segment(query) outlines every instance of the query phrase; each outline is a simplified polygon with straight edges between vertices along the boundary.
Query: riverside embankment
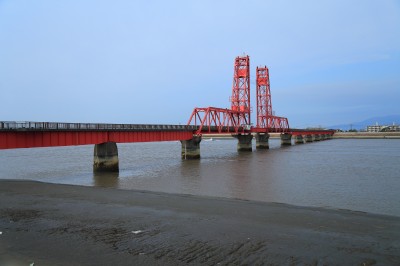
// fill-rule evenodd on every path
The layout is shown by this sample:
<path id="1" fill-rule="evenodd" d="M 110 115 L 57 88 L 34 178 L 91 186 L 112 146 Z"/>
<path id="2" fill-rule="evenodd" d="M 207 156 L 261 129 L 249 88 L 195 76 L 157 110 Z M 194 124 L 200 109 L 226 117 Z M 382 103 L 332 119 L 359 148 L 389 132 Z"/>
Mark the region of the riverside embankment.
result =
<path id="1" fill-rule="evenodd" d="M 334 139 L 400 139 L 400 132 L 335 132 L 333 136 Z"/>

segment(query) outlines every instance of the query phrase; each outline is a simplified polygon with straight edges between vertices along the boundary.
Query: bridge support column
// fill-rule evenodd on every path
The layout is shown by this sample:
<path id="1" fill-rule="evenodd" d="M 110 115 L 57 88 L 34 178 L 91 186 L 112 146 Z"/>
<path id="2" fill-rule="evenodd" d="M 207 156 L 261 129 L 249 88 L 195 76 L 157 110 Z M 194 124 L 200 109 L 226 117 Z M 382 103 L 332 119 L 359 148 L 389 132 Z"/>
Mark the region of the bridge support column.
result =
<path id="1" fill-rule="evenodd" d="M 181 153 L 181 158 L 186 160 L 187 159 L 200 159 L 200 143 L 202 139 L 201 136 L 193 136 L 193 138 L 189 140 L 181 140 L 181 148 L 182 146 Z"/>
<path id="2" fill-rule="evenodd" d="M 305 135 L 304 139 L 305 137 L 305 142 L 308 143 L 309 142 L 313 142 L 313 138 L 312 135 Z"/>
<path id="3" fill-rule="evenodd" d="M 255 137 L 256 139 L 256 149 L 269 149 L 269 139 L 270 135 L 267 133 L 257 133 Z"/>
<path id="4" fill-rule="evenodd" d="M 295 138 L 295 144 L 304 144 L 304 140 L 302 135 L 296 135 Z"/>
<path id="5" fill-rule="evenodd" d="M 119 170 L 119 166 L 118 151 L 117 146 L 115 142 L 107 142 L 99 144 L 95 144 L 94 151 L 94 156 L 93 171 L 96 172 L 118 172 Z"/>
<path id="6" fill-rule="evenodd" d="M 253 135 L 251 134 L 247 134 L 243 135 L 241 134 L 237 134 L 239 135 L 234 135 L 232 136 L 238 139 L 237 148 L 238 151 L 252 151 L 252 141 Z"/>
<path id="7" fill-rule="evenodd" d="M 326 139 L 326 134 L 321 134 L 320 137 L 321 135 L 321 140 L 326 140 L 327 138 Z"/>
<path id="8" fill-rule="evenodd" d="M 280 135 L 281 139 L 281 146 L 288 146 L 292 145 L 291 143 L 291 139 L 292 135 L 293 134 L 285 133 Z"/>
<path id="9" fill-rule="evenodd" d="M 314 137 L 314 141 L 321 141 L 321 138 L 319 134 L 315 134 Z"/>

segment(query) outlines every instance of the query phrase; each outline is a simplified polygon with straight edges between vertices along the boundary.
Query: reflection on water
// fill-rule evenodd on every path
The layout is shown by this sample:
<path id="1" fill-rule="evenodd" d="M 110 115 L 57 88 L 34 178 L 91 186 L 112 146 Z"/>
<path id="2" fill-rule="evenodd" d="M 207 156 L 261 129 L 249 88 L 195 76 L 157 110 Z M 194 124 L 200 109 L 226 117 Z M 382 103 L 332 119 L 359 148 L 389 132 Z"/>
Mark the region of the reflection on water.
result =
<path id="1" fill-rule="evenodd" d="M 114 188 L 118 188 L 119 186 L 119 172 L 94 172 L 93 175 L 93 185 L 99 187 Z"/>
<path id="2" fill-rule="evenodd" d="M 93 150 L 92 145 L 84 146 L 28 149 L 8 150 L 0 150 L 0 178 L 32 179 L 47 182 L 128 189 L 136 189 L 243 199 L 286 203 L 307 206 L 319 206 L 333 208 L 340 208 L 395 215 L 400 216 L 400 204 L 398 204 L 398 192 L 400 188 L 399 166 L 400 162 L 400 140 L 331 140 L 287 147 L 280 147 L 279 139 L 270 139 L 270 149 L 257 151 L 254 142 L 253 152 L 236 152 L 236 140 L 201 141 L 201 160 L 181 160 L 180 155 L 181 144 L 177 142 L 118 144 L 120 165 L 120 174 L 92 174 Z"/>

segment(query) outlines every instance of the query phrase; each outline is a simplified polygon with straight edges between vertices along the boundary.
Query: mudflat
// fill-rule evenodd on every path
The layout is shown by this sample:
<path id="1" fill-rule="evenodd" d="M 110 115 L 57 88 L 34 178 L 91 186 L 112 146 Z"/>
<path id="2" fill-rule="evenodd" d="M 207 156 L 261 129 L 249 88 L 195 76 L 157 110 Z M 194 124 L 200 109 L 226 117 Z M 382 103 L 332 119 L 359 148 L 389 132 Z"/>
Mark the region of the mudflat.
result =
<path id="1" fill-rule="evenodd" d="M 139 191 L 42 183 L 29 181 L 1 180 L 0 188 L 0 265 L 95 265 L 185 265 L 189 264 L 222 265 L 400 265 L 400 217 L 388 216 L 341 210 L 292 206 L 283 204 Z"/>

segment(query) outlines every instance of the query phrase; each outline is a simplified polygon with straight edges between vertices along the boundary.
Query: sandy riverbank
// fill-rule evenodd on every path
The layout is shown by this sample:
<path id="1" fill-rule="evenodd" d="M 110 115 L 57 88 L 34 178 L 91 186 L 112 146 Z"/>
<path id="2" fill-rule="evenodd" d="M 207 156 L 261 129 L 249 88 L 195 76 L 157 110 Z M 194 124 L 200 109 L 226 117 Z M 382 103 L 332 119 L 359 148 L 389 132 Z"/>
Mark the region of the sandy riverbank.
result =
<path id="1" fill-rule="evenodd" d="M 391 265 L 400 265 L 400 217 L 383 216 L 349 211 L 299 207 L 281 204 L 137 191 L 133 191 L 41 183 L 37 182 L 2 180 L 0 186 L 0 265 L 28 265 L 33 262 L 37 265 L 179 265 L 189 263 L 211 265 L 256 265 L 261 264 L 284 265 Z"/>

